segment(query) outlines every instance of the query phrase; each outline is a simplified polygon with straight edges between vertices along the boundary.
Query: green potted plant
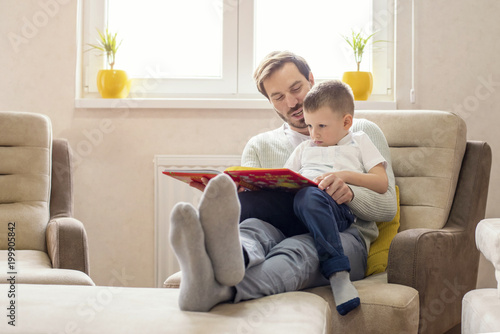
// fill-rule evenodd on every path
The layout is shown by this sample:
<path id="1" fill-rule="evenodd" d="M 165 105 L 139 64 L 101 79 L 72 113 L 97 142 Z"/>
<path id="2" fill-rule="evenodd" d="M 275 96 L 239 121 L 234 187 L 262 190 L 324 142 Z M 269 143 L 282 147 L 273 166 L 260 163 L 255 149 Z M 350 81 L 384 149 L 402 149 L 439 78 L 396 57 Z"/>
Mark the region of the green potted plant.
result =
<path id="1" fill-rule="evenodd" d="M 353 51 L 355 61 L 357 65 L 357 71 L 352 71 L 344 72 L 342 81 L 348 84 L 352 88 L 355 100 L 367 100 L 371 94 L 373 86 L 373 77 L 371 72 L 366 72 L 360 71 L 360 66 L 365 49 L 370 40 L 376 33 L 376 32 L 369 35 L 368 36 L 361 31 L 359 32 L 352 31 L 351 36 L 342 35 L 343 39 L 347 42 L 349 46 Z M 382 40 L 372 41 L 372 44 L 383 42 Z"/>
<path id="2" fill-rule="evenodd" d="M 97 30 L 99 35 L 98 44 L 87 44 L 93 49 L 97 50 L 106 55 L 107 64 L 109 65 L 109 69 L 100 69 L 97 76 L 97 84 L 100 95 L 104 98 L 125 98 L 128 96 L 130 89 L 130 80 L 129 80 L 126 72 L 122 70 L 115 70 L 114 67 L 117 51 L 122 41 L 117 44 L 117 33 L 111 34 L 106 27 L 105 34 L 98 29 Z"/>

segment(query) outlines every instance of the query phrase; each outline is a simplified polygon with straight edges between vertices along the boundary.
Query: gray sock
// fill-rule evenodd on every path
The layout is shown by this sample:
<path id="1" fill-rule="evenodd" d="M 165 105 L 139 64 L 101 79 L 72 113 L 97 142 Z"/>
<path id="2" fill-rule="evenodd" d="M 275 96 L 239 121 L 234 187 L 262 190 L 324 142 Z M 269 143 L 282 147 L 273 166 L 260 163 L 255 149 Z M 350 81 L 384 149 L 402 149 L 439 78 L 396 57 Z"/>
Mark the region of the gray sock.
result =
<path id="1" fill-rule="evenodd" d="M 350 280 L 349 273 L 348 271 L 341 271 L 333 274 L 330 278 L 330 285 L 331 285 L 338 313 L 342 315 L 345 315 L 360 305 L 360 301 L 358 292 Z"/>
<path id="2" fill-rule="evenodd" d="M 190 203 L 177 203 L 172 212 L 171 217 L 170 242 L 179 262 L 182 274 L 179 299 L 179 305 L 182 310 L 189 311 L 198 311 L 207 312 L 218 303 L 232 300 L 234 296 L 233 288 L 219 284 L 215 279 L 211 262 L 206 252 L 203 231 L 198 219 L 198 215 L 195 208 Z"/>
<path id="3" fill-rule="evenodd" d="M 206 247 L 208 255 L 211 259 L 216 280 L 220 283 L 227 286 L 235 286 L 243 279 L 245 272 L 243 252 L 240 240 L 239 231 L 240 206 L 235 185 L 231 178 L 224 173 L 210 180 L 205 190 L 200 203 L 199 208 L 200 221 L 205 235 Z"/>

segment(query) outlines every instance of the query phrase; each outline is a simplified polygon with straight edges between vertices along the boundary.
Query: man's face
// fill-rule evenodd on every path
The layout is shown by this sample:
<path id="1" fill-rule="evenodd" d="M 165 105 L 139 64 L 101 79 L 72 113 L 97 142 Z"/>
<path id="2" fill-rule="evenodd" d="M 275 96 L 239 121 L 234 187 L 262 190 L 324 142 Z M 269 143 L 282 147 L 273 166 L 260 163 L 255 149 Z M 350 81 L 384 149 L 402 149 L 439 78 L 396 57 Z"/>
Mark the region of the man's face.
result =
<path id="1" fill-rule="evenodd" d="M 263 83 L 264 88 L 269 98 L 269 99 L 278 115 L 286 122 L 290 125 L 290 128 L 298 132 L 308 135 L 308 130 L 304 120 L 302 108 L 304 99 L 314 83 L 312 72 L 307 79 L 302 75 L 294 63 L 288 62 L 283 65 L 283 67 L 277 70 L 268 78 Z"/>

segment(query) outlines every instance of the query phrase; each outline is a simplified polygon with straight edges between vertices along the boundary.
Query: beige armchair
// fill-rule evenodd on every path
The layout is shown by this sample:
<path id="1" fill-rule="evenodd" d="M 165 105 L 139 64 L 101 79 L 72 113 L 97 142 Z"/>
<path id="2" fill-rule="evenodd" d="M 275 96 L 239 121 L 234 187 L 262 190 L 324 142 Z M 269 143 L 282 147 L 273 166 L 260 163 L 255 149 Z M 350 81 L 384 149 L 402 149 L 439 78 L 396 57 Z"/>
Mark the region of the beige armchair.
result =
<path id="1" fill-rule="evenodd" d="M 73 209 L 73 201 L 71 152 L 67 141 L 63 139 L 52 139 L 52 131 L 50 119 L 44 115 L 22 112 L 0 112 L 0 267 L 10 269 L 0 271 L 0 281 L 7 284 L 7 278 L 14 274 L 16 283 L 87 285 L 94 285 L 89 275 L 87 236 L 82 223 L 72 217 Z"/>
<path id="2" fill-rule="evenodd" d="M 345 316 L 340 316 L 336 311 L 330 286 L 314 288 L 305 291 L 321 296 L 329 305 L 331 310 L 331 333 L 444 333 L 451 330 L 460 332 L 462 298 L 469 291 L 475 288 L 478 270 L 479 253 L 474 245 L 474 230 L 479 221 L 484 218 L 492 159 L 490 146 L 485 142 L 467 141 L 465 121 L 458 116 L 449 112 L 421 110 L 356 111 L 356 118 L 370 120 L 379 126 L 386 137 L 391 151 L 392 166 L 400 192 L 401 213 L 399 230 L 389 248 L 387 272 L 369 276 L 362 280 L 354 282 L 361 298 L 361 306 Z M 164 286 L 170 288 L 179 288 L 182 274 L 176 273 L 165 281 Z"/>

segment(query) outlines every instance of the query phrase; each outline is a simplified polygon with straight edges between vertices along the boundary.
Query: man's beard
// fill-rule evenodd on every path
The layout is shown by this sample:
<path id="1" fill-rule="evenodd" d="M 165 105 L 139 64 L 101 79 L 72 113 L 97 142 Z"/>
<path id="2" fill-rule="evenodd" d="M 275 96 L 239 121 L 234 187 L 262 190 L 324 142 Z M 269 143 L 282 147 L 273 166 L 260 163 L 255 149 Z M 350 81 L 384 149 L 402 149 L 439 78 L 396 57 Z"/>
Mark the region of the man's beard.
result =
<path id="1" fill-rule="evenodd" d="M 302 129 L 307 128 L 304 118 L 303 118 L 299 120 L 293 120 L 291 115 L 297 111 L 298 110 L 302 108 L 302 104 L 298 104 L 298 105 L 288 111 L 286 116 L 283 115 L 274 108 L 276 113 L 277 113 L 280 118 L 291 126 L 295 128 L 297 128 Z"/>

